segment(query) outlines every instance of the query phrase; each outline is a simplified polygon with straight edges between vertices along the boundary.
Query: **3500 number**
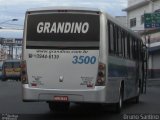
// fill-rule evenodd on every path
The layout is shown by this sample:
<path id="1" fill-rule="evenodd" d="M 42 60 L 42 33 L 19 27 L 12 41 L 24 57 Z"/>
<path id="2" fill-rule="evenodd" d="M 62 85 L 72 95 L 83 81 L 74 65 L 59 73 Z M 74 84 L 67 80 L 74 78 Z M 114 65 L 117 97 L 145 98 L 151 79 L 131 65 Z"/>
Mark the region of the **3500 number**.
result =
<path id="1" fill-rule="evenodd" d="M 73 60 L 72 63 L 75 64 L 95 64 L 96 62 L 96 57 L 94 56 L 73 56 Z"/>

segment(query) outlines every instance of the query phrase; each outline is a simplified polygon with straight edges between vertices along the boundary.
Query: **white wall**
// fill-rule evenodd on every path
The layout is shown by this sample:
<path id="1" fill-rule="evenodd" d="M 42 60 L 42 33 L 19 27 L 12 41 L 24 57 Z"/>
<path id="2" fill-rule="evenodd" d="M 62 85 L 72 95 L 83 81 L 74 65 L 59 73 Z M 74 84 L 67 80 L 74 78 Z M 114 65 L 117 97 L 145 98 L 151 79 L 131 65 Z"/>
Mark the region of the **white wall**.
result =
<path id="1" fill-rule="evenodd" d="M 131 6 L 140 2 L 145 1 L 143 0 L 128 0 L 128 6 Z"/>
<path id="2" fill-rule="evenodd" d="M 153 11 L 154 11 L 158 9 L 160 9 L 160 0 L 158 0 L 154 2 L 153 5 Z"/>
<path id="3" fill-rule="evenodd" d="M 145 15 L 143 14 L 146 13 L 150 12 L 149 5 L 145 5 L 147 6 L 144 6 L 140 8 L 136 9 L 133 11 L 129 11 L 127 15 L 127 24 L 129 28 L 130 26 L 130 19 L 137 17 L 136 18 L 136 26 L 131 28 L 133 30 L 144 30 L 144 24 L 141 24 L 141 15 Z"/>

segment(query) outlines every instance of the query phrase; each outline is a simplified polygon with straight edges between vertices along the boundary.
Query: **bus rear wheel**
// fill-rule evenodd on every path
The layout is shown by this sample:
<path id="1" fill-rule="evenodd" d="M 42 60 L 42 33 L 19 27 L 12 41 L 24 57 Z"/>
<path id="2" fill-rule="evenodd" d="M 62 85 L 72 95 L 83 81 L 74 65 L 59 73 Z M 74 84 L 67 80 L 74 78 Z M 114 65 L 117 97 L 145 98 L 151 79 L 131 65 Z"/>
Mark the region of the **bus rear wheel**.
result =
<path id="1" fill-rule="evenodd" d="M 123 105 L 123 89 L 121 88 L 119 96 L 119 100 L 117 104 L 116 102 L 116 111 L 114 112 L 119 113 L 120 113 L 122 109 Z"/>
<path id="2" fill-rule="evenodd" d="M 7 81 L 7 79 L 6 78 L 2 78 L 2 81 Z"/>
<path id="3" fill-rule="evenodd" d="M 140 100 L 139 99 L 141 91 L 141 79 L 139 79 L 139 85 L 137 91 L 137 96 L 135 97 L 134 98 L 135 103 L 139 103 Z"/>
<path id="4" fill-rule="evenodd" d="M 139 101 L 140 92 L 140 88 L 138 88 L 138 94 L 135 98 L 135 103 L 139 103 L 140 99 Z"/>
<path id="5" fill-rule="evenodd" d="M 48 102 L 49 107 L 52 112 L 67 112 L 69 110 L 70 104 L 69 102 Z"/>

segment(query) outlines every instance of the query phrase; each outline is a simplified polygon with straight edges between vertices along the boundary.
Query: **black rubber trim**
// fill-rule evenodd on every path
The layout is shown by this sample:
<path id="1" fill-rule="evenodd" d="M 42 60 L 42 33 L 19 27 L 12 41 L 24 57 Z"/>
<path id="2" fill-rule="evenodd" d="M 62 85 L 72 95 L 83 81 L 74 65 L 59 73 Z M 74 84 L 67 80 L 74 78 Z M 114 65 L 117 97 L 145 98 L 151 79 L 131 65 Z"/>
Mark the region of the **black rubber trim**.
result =
<path id="1" fill-rule="evenodd" d="M 97 50 L 100 48 L 98 47 L 58 47 L 52 46 L 54 47 L 48 46 L 26 46 L 26 49 L 54 49 L 67 50 L 65 49 L 70 50 Z"/>

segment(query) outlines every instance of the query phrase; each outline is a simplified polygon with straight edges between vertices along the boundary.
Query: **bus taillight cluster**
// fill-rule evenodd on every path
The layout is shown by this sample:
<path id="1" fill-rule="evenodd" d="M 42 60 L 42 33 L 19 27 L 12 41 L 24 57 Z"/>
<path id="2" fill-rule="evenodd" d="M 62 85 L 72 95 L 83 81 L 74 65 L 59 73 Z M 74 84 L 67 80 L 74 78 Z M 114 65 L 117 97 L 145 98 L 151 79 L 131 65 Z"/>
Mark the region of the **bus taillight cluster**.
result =
<path id="1" fill-rule="evenodd" d="M 98 70 L 97 79 L 96 86 L 101 86 L 105 85 L 105 76 L 106 68 L 105 64 L 101 63 L 100 62 L 98 66 Z"/>
<path id="2" fill-rule="evenodd" d="M 21 64 L 21 81 L 23 84 L 27 84 L 28 83 L 27 72 L 26 61 L 22 61 Z"/>

